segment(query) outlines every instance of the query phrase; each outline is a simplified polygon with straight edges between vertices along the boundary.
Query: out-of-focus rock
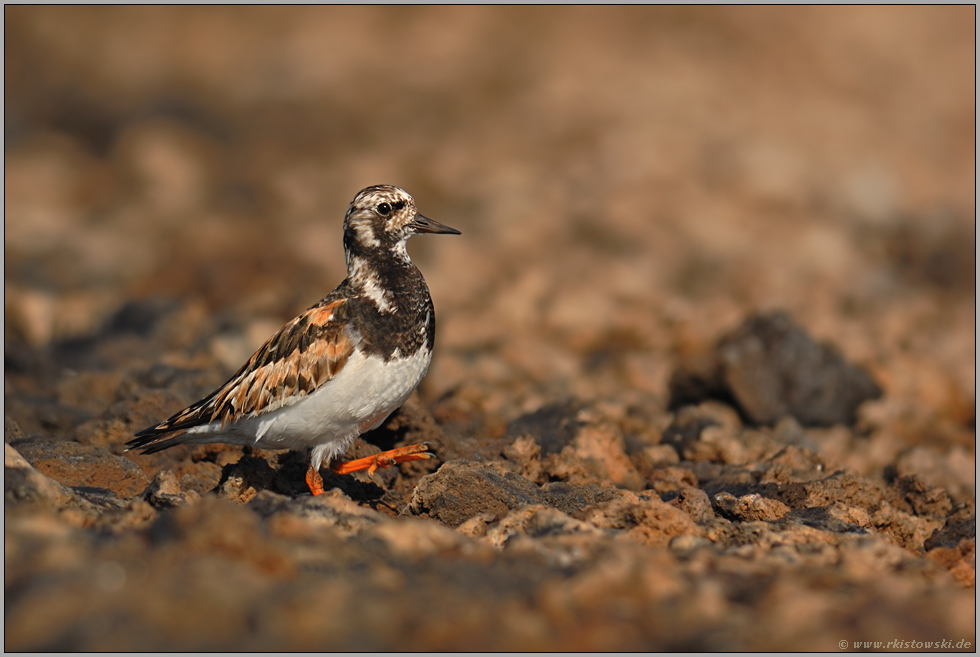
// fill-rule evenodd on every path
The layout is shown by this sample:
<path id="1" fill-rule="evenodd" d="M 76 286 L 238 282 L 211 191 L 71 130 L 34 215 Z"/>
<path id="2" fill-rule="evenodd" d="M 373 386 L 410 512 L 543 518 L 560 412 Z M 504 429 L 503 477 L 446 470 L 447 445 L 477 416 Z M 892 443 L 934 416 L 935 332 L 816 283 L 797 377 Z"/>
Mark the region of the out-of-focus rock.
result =
<path id="1" fill-rule="evenodd" d="M 976 573 L 976 521 L 975 510 L 963 509 L 947 518 L 942 528 L 937 530 L 925 541 L 923 546 L 926 551 L 926 556 L 941 566 L 949 570 L 954 579 L 965 587 L 975 587 Z"/>
<path id="2" fill-rule="evenodd" d="M 564 447 L 572 443 L 583 423 L 577 418 L 581 406 L 570 399 L 562 402 L 547 405 L 529 414 L 520 417 L 510 423 L 507 429 L 507 435 L 515 437 L 526 435 L 533 437 L 540 447 L 542 457 L 560 453 Z"/>
<path id="3" fill-rule="evenodd" d="M 4 484 L 5 502 L 15 504 L 39 502 L 52 505 L 56 508 L 61 508 L 76 500 L 71 490 L 39 472 L 10 445 L 5 443 Z"/>
<path id="4" fill-rule="evenodd" d="M 707 494 L 701 489 L 690 486 L 685 486 L 680 489 L 663 494 L 665 501 L 685 512 L 697 522 L 701 522 L 713 518 L 715 514 Z"/>
<path id="5" fill-rule="evenodd" d="M 145 492 L 146 500 L 153 506 L 159 508 L 168 508 L 193 504 L 201 499 L 200 494 L 193 490 L 182 491 L 180 482 L 172 471 L 165 470 L 157 473 Z"/>
<path id="6" fill-rule="evenodd" d="M 882 391 L 865 371 L 846 362 L 835 346 L 815 343 L 785 312 L 753 315 L 744 324 L 721 338 L 712 353 L 675 371 L 670 380 L 671 407 L 675 408 L 709 399 L 732 401 L 748 421 L 758 424 L 773 424 L 788 414 L 805 426 L 829 426 L 835 424 L 853 424 L 857 418 L 857 408 L 865 401 L 879 397 Z"/>
<path id="7" fill-rule="evenodd" d="M 763 497 L 757 494 L 749 494 L 737 498 L 728 492 L 723 492 L 716 495 L 714 499 L 715 506 L 721 514 L 729 518 L 744 521 L 775 521 L 789 513 L 790 509 L 780 501 Z"/>
<path id="8" fill-rule="evenodd" d="M 914 475 L 908 475 L 900 478 L 894 484 L 910 505 L 916 515 L 942 519 L 946 518 L 952 510 L 952 503 L 944 489 L 936 487 L 929 487 L 921 477 Z"/>
<path id="9" fill-rule="evenodd" d="M 954 446 L 945 454 L 930 445 L 918 445 L 900 454 L 895 463 L 895 471 L 898 476 L 916 476 L 931 487 L 942 487 L 955 501 L 964 502 L 976 498 L 976 455 L 959 446 Z"/>
<path id="10" fill-rule="evenodd" d="M 72 442 L 44 440 L 23 439 L 15 442 L 16 448 L 38 471 L 68 486 L 82 486 L 112 490 L 121 498 L 131 498 L 143 491 L 150 482 L 141 469 L 131 460 L 113 454 L 103 447 L 86 445 Z"/>
<path id="11" fill-rule="evenodd" d="M 579 514 L 597 527 L 617 529 L 623 532 L 629 537 L 651 546 L 667 546 L 674 537 L 686 534 L 699 534 L 700 530 L 696 524 L 696 519 L 685 509 L 662 501 L 659 496 L 648 493 L 635 494 L 624 490 L 619 498 L 592 507 L 587 514 Z"/>
<path id="12" fill-rule="evenodd" d="M 539 486 L 518 475 L 486 465 L 462 461 L 444 464 L 436 473 L 423 477 L 413 494 L 408 510 L 412 515 L 435 518 L 454 528 L 478 514 L 487 513 L 502 517 L 510 510 L 530 505 L 546 505 L 572 515 L 577 511 L 602 501 L 615 499 L 620 492 L 615 489 L 596 485 L 582 486 L 557 482 Z"/>
<path id="13" fill-rule="evenodd" d="M 470 518 L 486 512 L 500 518 L 509 510 L 522 506 L 540 503 L 541 494 L 538 486 L 517 474 L 502 472 L 490 466 L 465 462 L 452 462 L 443 465 L 436 473 L 423 477 L 413 493 L 409 509 L 413 515 L 436 518 L 450 527 L 457 527 Z"/>

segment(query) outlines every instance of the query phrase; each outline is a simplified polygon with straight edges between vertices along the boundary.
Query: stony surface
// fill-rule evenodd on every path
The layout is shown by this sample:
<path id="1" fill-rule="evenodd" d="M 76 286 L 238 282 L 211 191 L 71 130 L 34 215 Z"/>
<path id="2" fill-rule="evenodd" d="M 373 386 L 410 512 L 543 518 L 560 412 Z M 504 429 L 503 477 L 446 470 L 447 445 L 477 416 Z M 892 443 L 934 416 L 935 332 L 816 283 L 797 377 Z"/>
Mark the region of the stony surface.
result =
<path id="1" fill-rule="evenodd" d="M 971 7 L 738 8 L 302 7 L 23 7 L 5 11 L 5 649 L 9 651 L 452 651 L 840 650 L 841 642 L 975 642 L 975 9 Z M 340 218 L 355 191 L 381 181 L 408 188 L 427 215 L 463 230 L 460 239 L 418 238 L 409 247 L 430 283 L 439 321 L 435 360 L 417 395 L 349 451 L 355 457 L 425 440 L 438 456 L 369 475 L 324 476 L 327 493 L 313 499 L 304 485 L 305 455 L 229 446 L 183 446 L 148 456 L 123 451 L 126 439 L 219 386 L 282 323 L 332 289 L 343 276 Z"/>

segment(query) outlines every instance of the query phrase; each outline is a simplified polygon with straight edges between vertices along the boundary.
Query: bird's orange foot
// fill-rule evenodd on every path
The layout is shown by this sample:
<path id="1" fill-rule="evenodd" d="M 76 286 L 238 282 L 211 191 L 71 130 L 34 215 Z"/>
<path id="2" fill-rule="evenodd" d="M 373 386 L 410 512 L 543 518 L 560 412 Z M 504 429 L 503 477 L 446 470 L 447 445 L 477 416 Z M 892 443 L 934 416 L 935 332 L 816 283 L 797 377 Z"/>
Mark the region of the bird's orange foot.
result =
<path id="1" fill-rule="evenodd" d="M 311 465 L 306 475 L 306 481 L 313 496 L 316 496 L 324 492 L 323 481 L 319 471 Z"/>
<path id="2" fill-rule="evenodd" d="M 426 443 L 421 443 L 387 451 L 371 456 L 351 461 L 331 463 L 330 470 L 337 474 L 347 474 L 366 469 L 371 476 L 377 469 L 393 466 L 401 463 L 432 458 L 436 455 L 429 451 L 430 444 Z"/>

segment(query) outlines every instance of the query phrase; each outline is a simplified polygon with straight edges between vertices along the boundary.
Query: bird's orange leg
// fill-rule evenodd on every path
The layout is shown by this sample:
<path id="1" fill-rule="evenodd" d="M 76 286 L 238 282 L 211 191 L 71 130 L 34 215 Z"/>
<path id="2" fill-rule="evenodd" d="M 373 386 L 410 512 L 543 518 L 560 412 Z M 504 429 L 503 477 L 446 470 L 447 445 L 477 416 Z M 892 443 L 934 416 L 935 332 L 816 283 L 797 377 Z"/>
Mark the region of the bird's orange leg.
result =
<path id="1" fill-rule="evenodd" d="M 387 451 L 371 456 L 351 461 L 331 463 L 330 470 L 337 474 L 347 474 L 365 469 L 372 475 L 377 469 L 389 467 L 401 463 L 432 458 L 436 455 L 429 451 L 430 445 L 426 443 L 421 443 Z"/>
<path id="2" fill-rule="evenodd" d="M 306 481 L 313 496 L 316 496 L 324 492 L 323 481 L 319 471 L 311 465 L 306 475 Z"/>
<path id="3" fill-rule="evenodd" d="M 384 468 L 406 462 L 429 459 L 435 456 L 429 449 L 429 443 L 421 443 L 387 451 L 371 456 L 351 461 L 332 462 L 329 469 L 336 474 L 348 474 L 365 469 L 372 475 L 378 468 Z M 316 496 L 324 492 L 323 480 L 318 470 L 311 465 L 306 474 L 306 481 L 313 496 Z"/>

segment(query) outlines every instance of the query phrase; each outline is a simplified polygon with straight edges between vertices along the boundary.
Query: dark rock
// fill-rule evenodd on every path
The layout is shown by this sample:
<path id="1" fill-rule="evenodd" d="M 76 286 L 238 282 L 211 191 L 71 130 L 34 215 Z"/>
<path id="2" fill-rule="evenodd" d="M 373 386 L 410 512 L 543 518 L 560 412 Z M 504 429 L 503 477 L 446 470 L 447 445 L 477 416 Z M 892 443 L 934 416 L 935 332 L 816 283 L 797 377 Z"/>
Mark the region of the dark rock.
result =
<path id="1" fill-rule="evenodd" d="M 510 423 L 507 429 L 507 437 L 517 437 L 528 435 L 534 438 L 541 448 L 541 456 L 545 457 L 552 454 L 560 453 L 565 446 L 571 444 L 582 424 L 577 418 L 581 405 L 572 399 L 561 402 L 546 405 L 536 411 L 520 417 Z"/>
<path id="2" fill-rule="evenodd" d="M 70 488 L 74 494 L 90 502 L 95 505 L 105 509 L 118 508 L 122 508 L 123 504 L 116 493 L 110 489 L 97 487 L 83 486 L 74 486 Z"/>
<path id="3" fill-rule="evenodd" d="M 865 371 L 847 362 L 833 345 L 816 343 L 783 312 L 753 315 L 741 326 L 723 337 L 710 355 L 694 360 L 674 372 L 670 381 L 671 409 L 711 398 L 734 403 L 744 417 L 754 424 L 773 424 L 788 414 L 805 426 L 853 425 L 856 420 L 857 408 L 865 401 L 879 397 L 882 391 Z"/>
<path id="4" fill-rule="evenodd" d="M 623 492 L 618 489 L 597 485 L 575 485 L 562 482 L 555 482 L 542 485 L 541 490 L 543 503 L 573 517 L 578 517 L 582 511 L 596 505 L 612 500 L 618 499 Z"/>
<path id="5" fill-rule="evenodd" d="M 963 508 L 947 518 L 942 528 L 935 530 L 931 536 L 924 541 L 923 547 L 928 558 L 950 572 L 953 578 L 964 587 L 974 588 L 976 584 L 976 517 L 974 509 Z"/>
<path id="6" fill-rule="evenodd" d="M 159 297 L 128 301 L 109 319 L 102 331 L 109 336 L 130 333 L 145 337 L 150 336 L 160 323 L 162 319 L 175 312 L 182 305 L 178 300 Z"/>
<path id="7" fill-rule="evenodd" d="M 520 476 L 512 473 L 504 473 L 490 466 L 464 461 L 446 463 L 435 473 L 422 478 L 412 495 L 409 510 L 412 515 L 435 518 L 451 527 L 457 527 L 468 519 L 481 513 L 489 513 L 501 518 L 509 510 L 522 506 L 541 503 L 540 487 Z"/>
<path id="8" fill-rule="evenodd" d="M 240 460 L 223 468 L 217 491 L 221 496 L 239 503 L 245 503 L 249 501 L 259 492 L 263 490 L 270 490 L 283 493 L 294 494 L 296 490 L 292 482 L 288 481 L 280 472 L 271 467 L 267 459 L 251 456 L 243 456 Z"/>
<path id="9" fill-rule="evenodd" d="M 943 519 L 947 517 L 952 510 L 952 503 L 944 489 L 937 487 L 930 487 L 919 475 L 907 475 L 898 478 L 894 485 L 896 486 L 917 515 Z"/>
<path id="10" fill-rule="evenodd" d="M 340 490 L 335 488 L 315 497 L 310 495 L 292 497 L 267 490 L 260 491 L 248 502 L 247 507 L 264 519 L 271 520 L 281 528 L 295 522 L 301 527 L 332 527 L 347 536 L 374 528 L 390 520 L 387 516 L 368 507 L 360 505 Z M 284 533 L 293 533 L 288 530 Z"/>
<path id="11" fill-rule="evenodd" d="M 616 490 L 599 486 L 584 486 L 555 482 L 540 487 L 525 478 L 510 472 L 503 472 L 492 466 L 462 461 L 446 463 L 434 474 L 423 477 L 413 494 L 407 511 L 412 515 L 435 518 L 451 527 L 457 527 L 470 518 L 486 512 L 500 519 L 510 510 L 530 505 L 543 505 L 555 508 L 572 516 L 582 509 L 616 497 Z"/>
<path id="12" fill-rule="evenodd" d="M 976 540 L 976 515 L 966 511 L 961 511 L 948 517 L 941 529 L 937 529 L 925 542 L 924 546 L 927 551 L 939 547 L 955 547 L 965 540 Z"/>
<path id="13" fill-rule="evenodd" d="M 56 436 L 65 436 L 80 424 L 93 418 L 93 412 L 69 404 L 65 404 L 48 397 L 25 394 L 5 394 L 5 415 L 15 421 L 23 433 L 27 435 L 41 434 Z"/>
<path id="14" fill-rule="evenodd" d="M 805 526 L 838 535 L 845 534 L 867 534 L 865 527 L 872 524 L 868 514 L 856 513 L 851 509 L 841 504 L 794 509 L 778 523 L 779 527 Z"/>
<path id="15" fill-rule="evenodd" d="M 680 458 L 700 439 L 701 432 L 706 428 L 712 426 L 718 426 L 719 422 L 714 418 L 700 412 L 696 406 L 686 406 L 679 409 L 671 423 L 664 431 L 662 435 L 662 442 L 674 448 L 677 452 Z"/>
<path id="16" fill-rule="evenodd" d="M 976 243 L 975 222 L 971 220 L 965 221 L 954 212 L 945 209 L 922 216 L 904 216 L 883 231 L 887 261 L 897 274 L 912 283 L 928 285 L 938 290 L 975 294 Z"/>

